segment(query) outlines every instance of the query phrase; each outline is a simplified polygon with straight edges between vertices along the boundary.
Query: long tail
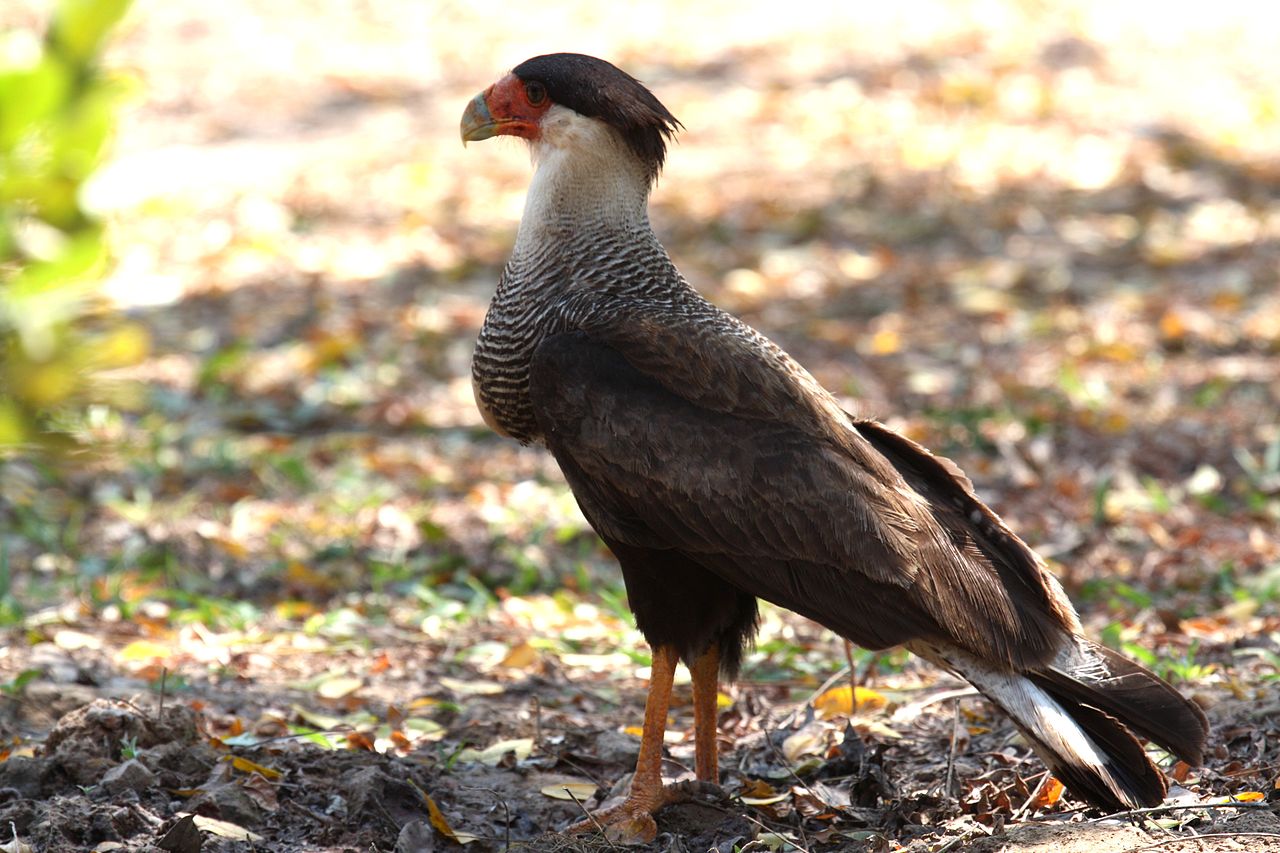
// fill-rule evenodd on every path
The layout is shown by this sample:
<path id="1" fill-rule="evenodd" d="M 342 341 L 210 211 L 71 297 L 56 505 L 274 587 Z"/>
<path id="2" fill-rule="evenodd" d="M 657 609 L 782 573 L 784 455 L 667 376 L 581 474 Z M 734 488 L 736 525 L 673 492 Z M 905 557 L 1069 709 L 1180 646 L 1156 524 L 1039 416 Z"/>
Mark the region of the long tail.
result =
<path id="1" fill-rule="evenodd" d="M 926 655 L 946 663 L 1007 713 L 1057 778 L 1076 794 L 1102 810 L 1114 811 L 1159 805 L 1168 790 L 1164 776 L 1150 760 L 1133 733 L 1144 736 L 1190 764 L 1200 764 L 1209 726 L 1201 709 L 1148 670 L 1110 650 L 1079 637 L 1076 645 L 1061 652 L 1047 669 L 1023 674 L 997 669 L 959 650 L 931 648 Z"/>

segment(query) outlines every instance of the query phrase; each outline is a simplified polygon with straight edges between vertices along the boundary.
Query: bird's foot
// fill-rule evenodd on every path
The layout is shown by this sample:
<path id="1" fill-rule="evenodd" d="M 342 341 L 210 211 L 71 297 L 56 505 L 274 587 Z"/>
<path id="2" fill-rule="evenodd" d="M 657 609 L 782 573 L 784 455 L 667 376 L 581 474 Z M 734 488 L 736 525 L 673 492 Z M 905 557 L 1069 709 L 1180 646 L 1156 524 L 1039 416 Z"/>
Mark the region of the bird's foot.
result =
<path id="1" fill-rule="evenodd" d="M 664 786 L 632 791 L 622 804 L 589 814 L 588 818 L 568 827 L 565 832 L 569 834 L 578 834 L 594 831 L 602 832 L 606 840 L 616 844 L 638 844 L 653 841 L 658 833 L 653 815 L 667 805 L 711 798 L 722 800 L 726 796 L 717 784 L 707 781 L 689 780 Z"/>

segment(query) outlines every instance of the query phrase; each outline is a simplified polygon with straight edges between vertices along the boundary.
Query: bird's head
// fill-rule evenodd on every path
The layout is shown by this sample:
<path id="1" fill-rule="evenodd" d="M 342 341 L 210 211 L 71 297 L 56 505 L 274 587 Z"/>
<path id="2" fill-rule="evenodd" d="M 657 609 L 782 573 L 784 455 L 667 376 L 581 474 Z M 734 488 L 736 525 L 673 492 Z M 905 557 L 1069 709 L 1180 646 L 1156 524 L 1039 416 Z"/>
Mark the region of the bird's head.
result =
<path id="1" fill-rule="evenodd" d="M 667 142 L 682 125 L 643 84 L 607 61 L 581 54 L 563 53 L 533 57 L 471 100 L 460 123 L 463 143 L 505 134 L 526 139 L 537 153 L 548 148 L 565 150 L 584 149 L 602 128 L 608 127 L 640 161 L 650 181 L 655 179 L 664 162 Z"/>

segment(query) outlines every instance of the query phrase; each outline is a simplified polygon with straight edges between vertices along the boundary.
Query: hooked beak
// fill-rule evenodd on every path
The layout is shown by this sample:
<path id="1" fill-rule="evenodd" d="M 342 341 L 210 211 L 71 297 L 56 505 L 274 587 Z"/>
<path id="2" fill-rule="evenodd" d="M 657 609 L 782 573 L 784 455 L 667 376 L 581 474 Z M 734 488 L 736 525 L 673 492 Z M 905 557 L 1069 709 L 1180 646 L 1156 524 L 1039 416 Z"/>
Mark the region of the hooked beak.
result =
<path id="1" fill-rule="evenodd" d="M 462 117 L 461 124 L 461 136 L 464 146 L 467 142 L 483 140 L 498 135 L 500 122 L 494 119 L 490 112 L 485 93 L 481 93 L 470 101 Z"/>

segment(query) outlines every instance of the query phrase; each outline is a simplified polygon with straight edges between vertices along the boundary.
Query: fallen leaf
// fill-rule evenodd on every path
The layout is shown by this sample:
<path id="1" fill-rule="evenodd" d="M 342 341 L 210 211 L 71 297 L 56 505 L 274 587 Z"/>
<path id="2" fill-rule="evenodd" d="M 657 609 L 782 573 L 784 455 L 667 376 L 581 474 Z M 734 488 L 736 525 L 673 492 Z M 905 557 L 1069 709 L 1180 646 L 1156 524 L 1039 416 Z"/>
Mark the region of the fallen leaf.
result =
<path id="1" fill-rule="evenodd" d="M 355 731 L 346 733 L 346 741 L 351 748 L 370 752 L 376 751 L 374 743 L 365 734 Z"/>
<path id="2" fill-rule="evenodd" d="M 200 853 L 203 840 L 195 824 L 195 816 L 191 814 L 185 814 L 170 828 L 156 846 L 171 853 Z"/>
<path id="3" fill-rule="evenodd" d="M 533 745 L 533 738 L 519 738 L 499 741 L 482 750 L 478 750 L 471 748 L 463 749 L 457 756 L 458 761 L 466 761 L 477 762 L 491 766 L 497 766 L 508 753 L 514 753 L 517 761 L 528 758 L 532 751 Z"/>
<path id="4" fill-rule="evenodd" d="M 200 830 L 211 833 L 216 836 L 238 841 L 246 841 L 256 843 L 264 841 L 263 837 L 233 823 L 227 821 L 196 815 L 194 819 L 194 826 Z"/>
<path id="5" fill-rule="evenodd" d="M 429 820 L 432 826 L 445 837 L 460 844 L 467 844 L 479 840 L 479 837 L 468 833 L 454 831 L 432 798 L 423 792 L 429 815 Z"/>
<path id="6" fill-rule="evenodd" d="M 172 649 L 168 646 L 148 640 L 137 640 L 127 645 L 121 649 L 117 656 L 121 661 L 149 661 L 158 658 L 168 658 L 172 653 Z"/>
<path id="7" fill-rule="evenodd" d="M 504 687 L 496 682 L 484 681 L 467 681 L 446 677 L 439 678 L 439 684 L 459 695 L 498 695 L 504 692 Z"/>
<path id="8" fill-rule="evenodd" d="M 1037 795 L 1031 804 L 1031 809 L 1042 809 L 1056 804 L 1061 797 L 1065 789 L 1063 784 L 1053 776 L 1049 776 Z"/>
<path id="9" fill-rule="evenodd" d="M 526 669 L 537 663 L 540 657 L 536 649 L 527 643 L 522 643 L 511 648 L 500 662 L 500 666 L 521 669 Z"/>
<path id="10" fill-rule="evenodd" d="M 69 629 L 62 629 L 55 632 L 53 639 L 55 645 L 67 651 L 73 651 L 85 649 L 96 650 L 102 648 L 102 642 L 99 638 L 87 633 Z"/>
<path id="11" fill-rule="evenodd" d="M 757 798 L 770 797 L 776 794 L 777 790 L 767 782 L 761 779 L 745 779 L 742 788 L 741 797 L 753 797 Z"/>
<path id="12" fill-rule="evenodd" d="M 850 715 L 856 711 L 860 713 L 870 713 L 882 710 L 888 705 L 888 698 L 877 691 L 861 687 L 854 688 L 846 684 L 828 689 L 814 700 L 814 708 L 820 718 L 827 719 L 832 717 Z"/>
<path id="13" fill-rule="evenodd" d="M 245 773 L 256 773 L 270 780 L 280 779 L 282 774 L 278 771 L 256 763 L 240 756 L 229 756 L 229 761 L 234 768 Z"/>
<path id="14" fill-rule="evenodd" d="M 353 693 L 363 686 L 363 679 L 352 676 L 340 676 L 327 679 L 319 684 L 316 691 L 319 696 L 326 699 L 340 699 Z"/>
<path id="15" fill-rule="evenodd" d="M 810 726 L 787 737 L 782 744 L 782 751 L 787 760 L 793 763 L 805 756 L 817 754 L 820 750 L 824 742 L 823 733 L 815 726 Z"/>
<path id="16" fill-rule="evenodd" d="M 439 740 L 443 738 L 446 730 L 442 725 L 430 719 L 417 717 L 407 717 L 402 720 L 400 730 L 404 735 L 412 740 Z"/>
<path id="17" fill-rule="evenodd" d="M 598 787 L 595 783 L 587 782 L 570 781 L 546 785 L 541 790 L 542 794 L 554 799 L 583 801 L 593 797 Z"/>

